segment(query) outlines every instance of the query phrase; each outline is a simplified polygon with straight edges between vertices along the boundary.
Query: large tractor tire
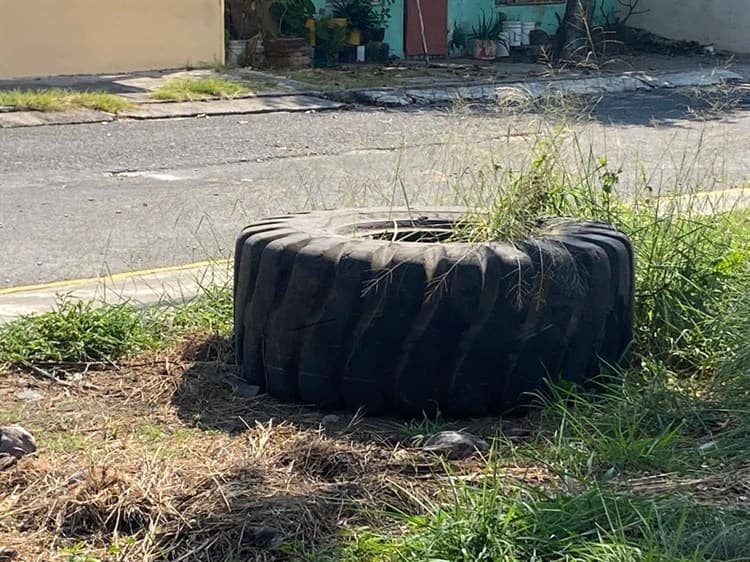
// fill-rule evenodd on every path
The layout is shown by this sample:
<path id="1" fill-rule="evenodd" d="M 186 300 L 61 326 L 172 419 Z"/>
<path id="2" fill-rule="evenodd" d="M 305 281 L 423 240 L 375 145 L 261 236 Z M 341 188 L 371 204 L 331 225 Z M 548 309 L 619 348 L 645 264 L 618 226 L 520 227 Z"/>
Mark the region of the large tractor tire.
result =
<path id="1" fill-rule="evenodd" d="M 246 379 L 279 399 L 315 404 L 324 409 L 344 409 L 409 416 L 437 410 L 454 418 L 503 413 L 528 403 L 530 393 L 539 390 L 545 380 L 566 379 L 583 385 L 607 367 L 617 365 L 631 342 L 634 289 L 632 248 L 627 236 L 604 224 L 561 219 L 544 221 L 533 238 L 510 242 L 464 243 L 447 241 L 466 211 L 454 208 L 315 211 L 266 219 L 246 228 L 238 238 L 235 257 L 234 315 L 237 358 Z"/>

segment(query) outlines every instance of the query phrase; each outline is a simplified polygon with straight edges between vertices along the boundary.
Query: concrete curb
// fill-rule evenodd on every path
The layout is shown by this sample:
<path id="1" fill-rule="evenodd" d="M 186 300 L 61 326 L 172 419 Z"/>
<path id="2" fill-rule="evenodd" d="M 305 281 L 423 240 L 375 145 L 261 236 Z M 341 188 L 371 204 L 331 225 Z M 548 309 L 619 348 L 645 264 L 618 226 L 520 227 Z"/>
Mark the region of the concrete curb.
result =
<path id="1" fill-rule="evenodd" d="M 729 82 L 743 80 L 742 76 L 729 70 L 716 69 L 711 71 L 699 71 L 650 74 L 637 72 L 614 76 L 605 76 L 585 78 L 543 79 L 498 83 L 489 83 L 460 86 L 415 88 L 389 88 L 350 90 L 323 94 L 334 100 L 383 106 L 400 107 L 411 105 L 445 104 L 460 101 L 474 101 L 493 102 L 509 96 L 518 96 L 519 93 L 529 98 L 537 98 L 553 93 L 564 93 L 574 95 L 591 95 L 651 90 L 659 88 L 704 87 Z"/>
<path id="2" fill-rule="evenodd" d="M 135 119 L 142 120 L 196 117 L 200 116 L 253 114 L 283 112 L 323 111 L 340 109 L 344 105 L 340 102 L 310 95 L 282 93 L 278 95 L 251 96 L 232 99 L 220 99 L 207 101 L 148 103 L 139 104 L 133 109 L 127 110 L 117 115 L 91 110 L 46 113 L 36 111 L 0 112 L 0 129 L 52 125 L 63 125 L 108 122 L 118 119 Z"/>

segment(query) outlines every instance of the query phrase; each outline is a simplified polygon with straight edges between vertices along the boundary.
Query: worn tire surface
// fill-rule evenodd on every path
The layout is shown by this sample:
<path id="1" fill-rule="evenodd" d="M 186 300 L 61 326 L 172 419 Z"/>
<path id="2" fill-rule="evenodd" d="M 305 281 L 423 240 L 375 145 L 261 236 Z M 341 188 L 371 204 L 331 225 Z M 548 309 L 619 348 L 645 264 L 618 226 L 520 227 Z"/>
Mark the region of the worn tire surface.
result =
<path id="1" fill-rule="evenodd" d="M 409 416 L 439 410 L 444 414 L 459 417 L 501 413 L 524 404 L 545 379 L 562 378 L 583 384 L 599 373 L 603 366 L 617 364 L 631 342 L 634 289 L 632 246 L 625 235 L 603 224 L 557 219 L 544 222 L 533 239 L 506 243 L 445 243 L 405 241 L 416 235 L 439 239 L 465 212 L 456 208 L 317 211 L 270 218 L 245 228 L 238 238 L 235 252 L 234 318 L 237 357 L 245 378 L 281 400 L 312 403 L 327 409 L 364 407 L 368 413 L 392 413 Z M 400 241 L 392 241 L 395 226 Z"/>

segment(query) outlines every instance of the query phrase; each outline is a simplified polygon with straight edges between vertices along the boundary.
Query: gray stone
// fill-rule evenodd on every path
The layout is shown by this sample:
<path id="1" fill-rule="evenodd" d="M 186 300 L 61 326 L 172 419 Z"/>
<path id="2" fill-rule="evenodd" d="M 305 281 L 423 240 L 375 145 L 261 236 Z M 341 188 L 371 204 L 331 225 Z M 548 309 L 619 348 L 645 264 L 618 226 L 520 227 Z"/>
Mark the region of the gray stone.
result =
<path id="1" fill-rule="evenodd" d="M 271 548 L 277 546 L 281 541 L 281 536 L 277 530 L 273 528 L 264 526 L 260 526 L 256 527 L 248 527 L 243 530 L 241 541 L 243 545 L 245 545 L 257 548 Z"/>
<path id="2" fill-rule="evenodd" d="M 19 400 L 30 401 L 34 401 L 42 399 L 43 395 L 39 392 L 34 390 L 28 389 L 23 389 L 18 391 L 15 395 Z"/>
<path id="3" fill-rule="evenodd" d="M 337 415 L 330 414 L 325 416 L 324 416 L 321 421 L 322 425 L 332 425 L 337 423 L 340 421 L 340 417 Z"/>
<path id="4" fill-rule="evenodd" d="M 0 562 L 8 562 L 13 560 L 17 560 L 18 554 L 16 550 L 6 547 L 0 546 Z"/>
<path id="5" fill-rule="evenodd" d="M 465 432 L 455 431 L 442 431 L 431 436 L 423 446 L 424 450 L 444 456 L 449 459 L 454 460 L 466 458 L 472 455 L 476 452 L 486 452 L 489 448 L 488 442 L 474 435 Z"/>
<path id="6" fill-rule="evenodd" d="M 0 455 L 4 454 L 8 454 L 18 459 L 25 455 L 33 452 L 37 449 L 35 441 L 32 435 L 22 427 L 17 425 L 5 426 L 0 427 Z"/>
<path id="7" fill-rule="evenodd" d="M 357 101 L 385 106 L 402 107 L 412 104 L 412 99 L 404 93 L 392 90 L 365 90 L 355 97 Z"/>
<path id="8" fill-rule="evenodd" d="M 256 396 L 260 393 L 260 387 L 256 385 L 251 385 L 243 382 L 235 383 L 236 392 L 241 396 L 247 398 L 252 398 Z"/>

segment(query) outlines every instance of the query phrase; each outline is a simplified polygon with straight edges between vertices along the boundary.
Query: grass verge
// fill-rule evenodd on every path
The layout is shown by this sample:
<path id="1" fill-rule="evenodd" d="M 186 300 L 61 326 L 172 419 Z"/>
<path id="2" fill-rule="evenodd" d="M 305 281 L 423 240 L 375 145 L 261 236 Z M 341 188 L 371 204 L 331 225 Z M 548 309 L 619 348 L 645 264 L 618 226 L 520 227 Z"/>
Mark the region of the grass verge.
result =
<path id="1" fill-rule="evenodd" d="M 22 90 L 18 89 L 6 91 L 0 91 L 0 106 L 10 107 L 19 110 L 29 110 L 47 112 L 56 112 L 82 108 L 97 110 L 115 114 L 133 107 L 132 103 L 119 96 L 105 92 L 91 91 L 80 92 L 68 89 L 51 88 L 36 90 Z"/>
<path id="2" fill-rule="evenodd" d="M 151 92 L 149 96 L 153 99 L 167 101 L 195 101 L 216 98 L 234 98 L 241 94 L 252 93 L 249 88 L 241 84 L 227 79 L 214 77 L 201 78 L 197 79 L 176 77 L 171 79 Z"/>

